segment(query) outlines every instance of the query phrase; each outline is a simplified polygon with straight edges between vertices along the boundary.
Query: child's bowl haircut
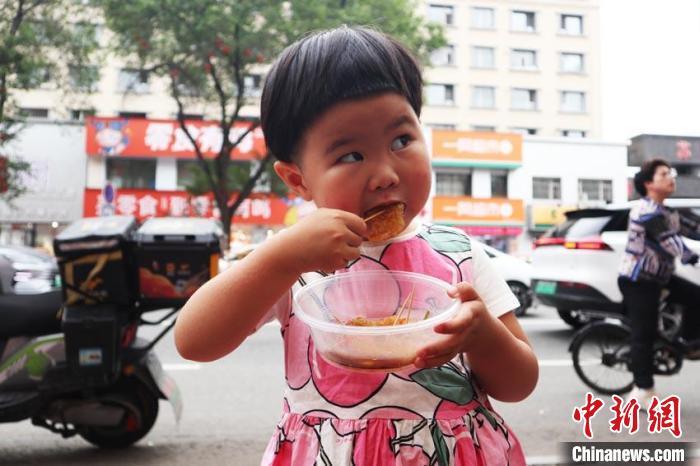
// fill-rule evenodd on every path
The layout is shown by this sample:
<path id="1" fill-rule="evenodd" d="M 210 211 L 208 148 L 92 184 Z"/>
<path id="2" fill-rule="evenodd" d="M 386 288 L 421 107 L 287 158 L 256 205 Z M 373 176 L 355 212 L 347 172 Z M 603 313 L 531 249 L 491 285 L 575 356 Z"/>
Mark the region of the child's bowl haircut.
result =
<path id="1" fill-rule="evenodd" d="M 266 78 L 261 99 L 261 123 L 267 147 L 278 160 L 291 163 L 303 134 L 323 112 L 338 102 L 364 97 L 384 92 L 395 92 L 405 97 L 415 112 L 419 117 L 422 104 L 422 82 L 419 64 L 412 54 L 400 43 L 378 31 L 362 27 L 342 27 L 309 35 L 286 48 L 273 65 Z"/>

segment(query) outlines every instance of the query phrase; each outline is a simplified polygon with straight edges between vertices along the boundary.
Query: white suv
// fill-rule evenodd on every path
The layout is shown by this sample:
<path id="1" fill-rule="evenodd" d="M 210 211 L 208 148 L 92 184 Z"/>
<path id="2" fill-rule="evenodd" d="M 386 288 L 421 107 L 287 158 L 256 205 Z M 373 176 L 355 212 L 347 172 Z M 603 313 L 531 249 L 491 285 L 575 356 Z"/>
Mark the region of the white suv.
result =
<path id="1" fill-rule="evenodd" d="M 634 201 L 623 205 L 611 205 L 600 208 L 590 208 L 567 212 L 566 221 L 550 230 L 535 242 L 532 257 L 532 287 L 536 300 L 543 304 L 555 307 L 563 320 L 574 327 L 579 327 L 596 317 L 596 313 L 622 312 L 622 296 L 617 284 L 618 270 L 627 240 L 628 213 Z M 668 199 L 665 204 L 681 211 L 688 211 L 700 216 L 700 199 Z M 675 275 L 700 287 L 700 268 L 681 264 L 677 261 Z M 700 254 L 700 242 L 684 238 L 687 245 L 696 252 Z"/>

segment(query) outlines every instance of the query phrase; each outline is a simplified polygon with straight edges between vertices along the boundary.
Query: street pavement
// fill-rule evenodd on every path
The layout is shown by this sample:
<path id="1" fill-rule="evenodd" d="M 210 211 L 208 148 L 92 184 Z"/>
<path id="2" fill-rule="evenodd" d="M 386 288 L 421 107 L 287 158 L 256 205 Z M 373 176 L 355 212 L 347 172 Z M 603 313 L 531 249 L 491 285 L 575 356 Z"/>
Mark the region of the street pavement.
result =
<path id="1" fill-rule="evenodd" d="M 171 333 L 157 345 L 157 354 L 179 384 L 184 400 L 183 418 L 178 426 L 168 404 L 161 401 L 159 418 L 150 434 L 135 446 L 123 451 L 100 451 L 78 437 L 66 439 L 28 423 L 0 424 L 0 465 L 196 465 L 211 466 L 228 465 L 245 466 L 258 464 L 281 410 L 281 397 L 283 389 L 283 362 L 279 326 L 270 324 L 251 337 L 236 352 L 214 363 L 198 364 L 182 360 L 177 354 Z M 530 464 L 561 464 L 560 443 L 585 441 L 581 425 L 572 420 L 573 408 L 584 405 L 587 389 L 575 374 L 567 348 L 573 334 L 572 330 L 560 320 L 553 309 L 538 306 L 521 319 L 540 362 L 540 378 L 537 388 L 529 398 L 519 403 L 494 403 L 496 409 L 505 419 L 522 443 Z M 673 378 L 657 378 L 657 388 L 661 395 L 678 394 L 682 401 L 682 441 L 695 442 L 700 438 L 700 377 L 700 362 L 686 362 L 681 373 Z M 593 420 L 593 441 L 674 441 L 670 432 L 651 434 L 646 431 L 646 416 L 640 417 L 640 431 L 632 435 L 611 432 L 607 424 L 612 417 L 610 397 L 600 397 L 606 404 Z M 152 335 L 157 329 L 144 329 L 144 336 Z"/>

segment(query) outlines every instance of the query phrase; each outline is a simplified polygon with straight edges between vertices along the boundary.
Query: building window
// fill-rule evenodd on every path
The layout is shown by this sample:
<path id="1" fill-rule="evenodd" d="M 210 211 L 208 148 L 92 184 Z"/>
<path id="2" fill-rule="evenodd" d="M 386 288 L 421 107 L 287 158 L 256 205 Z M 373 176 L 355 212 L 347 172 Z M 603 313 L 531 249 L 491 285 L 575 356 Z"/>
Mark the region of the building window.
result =
<path id="1" fill-rule="evenodd" d="M 473 131 L 482 132 L 494 132 L 496 131 L 496 127 L 491 125 L 472 125 L 471 127 Z"/>
<path id="2" fill-rule="evenodd" d="M 612 202 L 612 180 L 579 179 L 578 184 L 579 201 L 603 201 L 607 203 Z"/>
<path id="3" fill-rule="evenodd" d="M 504 170 L 496 170 L 491 172 L 491 197 L 508 197 L 507 180 L 508 182 L 508 172 Z"/>
<path id="4" fill-rule="evenodd" d="M 186 190 L 194 184 L 196 176 L 199 170 L 198 166 L 199 162 L 198 160 L 184 159 L 176 159 L 177 169 L 177 190 Z"/>
<path id="5" fill-rule="evenodd" d="M 561 200 L 561 179 L 559 178 L 533 177 L 533 199 L 552 200 Z"/>
<path id="6" fill-rule="evenodd" d="M 130 69 L 126 68 L 120 70 L 119 73 L 117 87 L 118 92 L 132 93 L 139 94 L 144 94 L 149 92 L 149 76 L 148 72 L 137 70 L 139 69 Z"/>
<path id="7" fill-rule="evenodd" d="M 442 170 L 436 171 L 436 195 L 455 196 L 471 196 L 472 190 L 472 174 L 470 170 L 461 169 L 458 171 L 450 171 Z"/>
<path id="8" fill-rule="evenodd" d="M 562 14 L 560 21 L 560 32 L 565 34 L 572 35 L 583 35 L 583 16 L 579 15 Z"/>
<path id="9" fill-rule="evenodd" d="M 248 97 L 260 97 L 262 90 L 262 75 L 258 74 L 252 74 L 244 77 L 244 94 Z"/>
<path id="10" fill-rule="evenodd" d="M 156 159 L 117 158 L 106 158 L 107 180 L 111 182 L 115 188 L 130 189 L 155 189 L 156 169 Z"/>
<path id="11" fill-rule="evenodd" d="M 567 73 L 582 73 L 584 70 L 584 55 L 581 53 L 572 53 L 564 52 L 560 54 L 560 71 Z"/>
<path id="12" fill-rule="evenodd" d="M 74 121 L 84 121 L 87 116 L 94 116 L 95 114 L 95 110 L 93 109 L 74 109 L 70 111 L 70 119 Z"/>
<path id="13" fill-rule="evenodd" d="M 537 110 L 538 106 L 537 101 L 537 90 L 533 89 L 513 88 L 511 91 L 511 108 L 518 110 Z"/>
<path id="14" fill-rule="evenodd" d="M 425 125 L 431 129 L 442 130 L 456 130 L 456 125 L 454 124 L 438 123 L 429 123 Z"/>
<path id="15" fill-rule="evenodd" d="M 472 54 L 471 67 L 478 68 L 491 69 L 495 67 L 495 49 L 491 47 L 474 46 L 472 49 Z"/>
<path id="16" fill-rule="evenodd" d="M 71 88 L 79 92 L 88 93 L 92 93 L 97 92 L 99 77 L 99 67 L 93 66 L 69 65 L 68 70 L 68 77 Z"/>
<path id="17" fill-rule="evenodd" d="M 139 119 L 143 119 L 147 118 L 147 114 L 144 112 L 121 111 L 120 111 L 118 114 L 119 117 L 124 118 Z"/>
<path id="18" fill-rule="evenodd" d="M 520 127 L 512 127 L 511 126 L 510 131 L 517 134 L 526 135 L 537 135 L 538 130 L 536 128 Z"/>
<path id="19" fill-rule="evenodd" d="M 511 52 L 511 68 L 521 70 L 537 70 L 537 54 L 535 50 L 517 49 L 513 49 Z"/>
<path id="20" fill-rule="evenodd" d="M 477 29 L 495 29 L 495 16 L 493 8 L 477 7 L 471 7 L 471 27 Z"/>
<path id="21" fill-rule="evenodd" d="M 567 129 L 561 131 L 561 136 L 565 137 L 576 138 L 585 138 L 586 136 L 586 131 L 581 130 Z"/>
<path id="22" fill-rule="evenodd" d="M 430 56 L 431 64 L 434 66 L 451 66 L 455 65 L 455 49 L 454 45 L 448 45 L 432 52 Z"/>
<path id="23" fill-rule="evenodd" d="M 428 20 L 434 22 L 446 25 L 454 25 L 454 7 L 449 5 L 442 5 L 430 4 L 428 7 Z"/>
<path id="24" fill-rule="evenodd" d="M 495 88 L 487 86 L 472 86 L 472 106 L 476 108 L 492 109 L 495 108 Z"/>
<path id="25" fill-rule="evenodd" d="M 536 32 L 535 13 L 536 12 L 516 10 L 511 11 L 511 30 L 521 32 Z"/>
<path id="26" fill-rule="evenodd" d="M 450 84 L 430 84 L 426 86 L 426 100 L 428 105 L 455 105 L 454 96 L 454 85 Z"/>
<path id="27" fill-rule="evenodd" d="M 200 120 L 200 121 L 204 119 L 204 115 L 202 114 L 188 113 L 183 113 L 182 115 L 182 119 L 185 120 Z M 174 116 L 175 119 L 178 119 L 178 115 L 177 112 Z"/>
<path id="28" fill-rule="evenodd" d="M 49 111 L 47 108 L 32 108 L 24 107 L 19 109 L 19 115 L 25 118 L 36 119 L 48 119 L 48 115 Z"/>
<path id="29" fill-rule="evenodd" d="M 580 113 L 585 111 L 585 93 L 577 91 L 561 91 L 561 101 L 560 110 L 564 112 L 571 112 Z"/>

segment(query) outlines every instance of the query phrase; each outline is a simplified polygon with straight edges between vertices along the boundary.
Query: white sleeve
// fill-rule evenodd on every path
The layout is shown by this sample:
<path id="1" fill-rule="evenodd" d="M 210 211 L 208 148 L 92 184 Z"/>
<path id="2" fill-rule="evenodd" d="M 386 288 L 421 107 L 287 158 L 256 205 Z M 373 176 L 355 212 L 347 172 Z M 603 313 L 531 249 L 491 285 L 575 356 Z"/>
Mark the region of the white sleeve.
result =
<path id="1" fill-rule="evenodd" d="M 504 279 L 495 268 L 490 259 L 486 254 L 480 244 L 471 241 L 472 249 L 473 286 L 487 308 L 494 317 L 498 317 L 519 307 L 519 302 L 512 292 Z"/>

